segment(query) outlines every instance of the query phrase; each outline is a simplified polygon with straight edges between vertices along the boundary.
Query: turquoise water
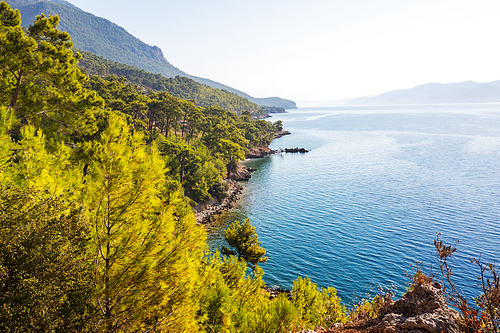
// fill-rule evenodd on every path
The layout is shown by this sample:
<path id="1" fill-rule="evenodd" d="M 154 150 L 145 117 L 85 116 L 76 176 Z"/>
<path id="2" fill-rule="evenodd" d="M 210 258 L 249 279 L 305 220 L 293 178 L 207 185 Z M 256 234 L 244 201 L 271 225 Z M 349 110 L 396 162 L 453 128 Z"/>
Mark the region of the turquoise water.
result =
<path id="1" fill-rule="evenodd" d="M 414 261 L 423 261 L 425 268 L 437 263 L 433 242 L 438 231 L 448 243 L 460 238 L 456 258 L 452 261 L 459 286 L 469 295 L 475 295 L 474 287 L 477 270 L 468 260 L 480 254 L 483 260 L 499 260 L 500 253 L 500 104 L 383 107 L 339 107 L 303 108 L 273 117 L 271 121 L 281 120 L 292 135 L 275 140 L 270 148 L 303 147 L 312 151 L 305 154 L 280 154 L 244 163 L 258 170 L 246 184 L 241 200 L 236 208 L 222 216 L 218 224 L 209 231 L 209 245 L 219 248 L 223 241 L 223 230 L 231 221 L 250 218 L 269 257 L 264 265 L 266 284 L 290 288 L 296 276 L 308 276 L 320 286 L 335 286 L 346 305 L 381 286 L 395 285 L 400 295 L 409 279 L 405 275 Z"/>

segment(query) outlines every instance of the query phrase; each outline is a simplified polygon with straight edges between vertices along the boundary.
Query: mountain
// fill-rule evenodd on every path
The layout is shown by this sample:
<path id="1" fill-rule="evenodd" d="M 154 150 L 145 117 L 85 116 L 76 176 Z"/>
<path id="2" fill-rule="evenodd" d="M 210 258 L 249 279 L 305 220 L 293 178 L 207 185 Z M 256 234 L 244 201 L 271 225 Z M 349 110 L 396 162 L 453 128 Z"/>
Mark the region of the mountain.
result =
<path id="1" fill-rule="evenodd" d="M 357 98 L 349 100 L 345 105 L 384 105 L 407 104 L 429 104 L 452 103 L 475 103 L 500 102 L 500 81 L 484 83 L 478 83 L 471 81 L 467 81 L 459 83 L 449 83 L 445 84 L 435 83 L 431 83 L 418 86 L 408 89 L 395 90 L 371 97 Z"/>
<path id="2" fill-rule="evenodd" d="M 84 11 L 64 0 L 6 0 L 12 7 L 20 10 L 24 26 L 30 25 L 41 12 L 47 15 L 60 15 L 60 29 L 69 33 L 76 48 L 96 54 L 110 60 L 137 67 L 149 72 L 161 74 L 167 77 L 181 76 L 190 78 L 197 82 L 219 89 L 229 91 L 247 99 L 252 102 L 262 106 L 268 106 L 288 108 L 296 108 L 295 102 L 275 97 L 271 98 L 255 98 L 243 92 L 211 80 L 190 75 L 175 67 L 166 60 L 161 49 L 156 46 L 151 46 L 134 37 L 123 28 L 104 18 L 99 17 Z"/>

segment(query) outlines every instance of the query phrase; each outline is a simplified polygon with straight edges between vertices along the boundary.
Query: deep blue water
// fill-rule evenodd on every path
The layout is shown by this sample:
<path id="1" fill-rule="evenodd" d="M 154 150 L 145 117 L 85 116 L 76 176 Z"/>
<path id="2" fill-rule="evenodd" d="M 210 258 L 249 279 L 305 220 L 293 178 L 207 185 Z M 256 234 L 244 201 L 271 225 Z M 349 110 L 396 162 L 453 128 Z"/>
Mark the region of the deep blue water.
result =
<path id="1" fill-rule="evenodd" d="M 221 247 L 224 227 L 236 219 L 250 218 L 269 257 L 264 265 L 266 284 L 290 288 L 296 276 L 308 276 L 321 287 L 335 286 L 346 305 L 380 286 L 396 285 L 399 294 L 405 291 L 405 284 L 409 281 L 405 273 L 415 261 L 423 261 L 426 268 L 437 263 L 433 242 L 438 231 L 442 233 L 442 239 L 452 244 L 455 239 L 460 240 L 456 257 L 452 262 L 457 282 L 468 295 L 475 295 L 477 269 L 468 259 L 481 255 L 483 260 L 499 260 L 500 253 L 500 104 L 367 107 L 341 107 L 303 108 L 274 116 L 271 121 L 281 120 L 292 135 L 275 140 L 270 148 L 303 147 L 312 151 L 305 154 L 281 154 L 245 162 L 249 166 L 258 169 L 246 186 L 241 200 L 236 208 L 222 216 L 218 224 L 209 231 L 209 243 L 213 247 Z"/>

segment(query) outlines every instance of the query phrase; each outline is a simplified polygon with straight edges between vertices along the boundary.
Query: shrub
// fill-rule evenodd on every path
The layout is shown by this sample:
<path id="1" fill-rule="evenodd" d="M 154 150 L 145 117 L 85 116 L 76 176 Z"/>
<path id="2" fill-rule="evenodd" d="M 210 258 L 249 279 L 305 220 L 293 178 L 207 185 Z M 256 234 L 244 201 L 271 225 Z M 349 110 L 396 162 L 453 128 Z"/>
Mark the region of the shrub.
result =
<path id="1" fill-rule="evenodd" d="M 293 282 L 292 301 L 301 315 L 302 320 L 306 326 L 313 328 L 314 326 L 321 325 L 329 326 L 334 323 L 343 323 L 347 321 L 347 313 L 345 307 L 340 304 L 340 298 L 337 296 L 335 288 L 331 287 L 319 290 L 316 283 L 312 283 L 309 278 L 299 278 Z"/>
<path id="2" fill-rule="evenodd" d="M 444 278 L 443 289 L 449 303 L 461 312 L 461 319 L 460 323 L 462 331 L 466 333 L 481 332 L 499 332 L 500 322 L 500 273 L 494 264 L 490 263 L 483 264 L 480 259 L 472 258 L 470 262 L 477 265 L 479 269 L 479 286 L 482 292 L 474 301 L 473 305 L 463 293 L 458 290 L 455 283 L 452 278 L 452 268 L 449 262 L 456 250 L 457 240 L 454 245 L 446 245 L 439 238 L 441 233 L 437 233 L 437 238 L 434 242 L 439 262 L 440 272 Z"/>

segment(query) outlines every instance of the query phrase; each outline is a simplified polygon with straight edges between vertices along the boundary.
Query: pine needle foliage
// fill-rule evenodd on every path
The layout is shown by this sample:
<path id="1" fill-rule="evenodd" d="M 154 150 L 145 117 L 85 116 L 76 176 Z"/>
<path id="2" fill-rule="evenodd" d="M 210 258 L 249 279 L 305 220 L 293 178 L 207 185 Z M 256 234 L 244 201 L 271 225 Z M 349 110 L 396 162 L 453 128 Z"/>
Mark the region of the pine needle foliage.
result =
<path id="1" fill-rule="evenodd" d="M 92 293 L 92 277 L 89 267 L 91 256 L 87 221 L 82 206 L 73 201 L 68 201 L 64 195 L 54 196 L 41 191 L 25 190 L 9 186 L 0 185 L 0 305 L 0 332 L 80 332 L 92 329 L 96 312 L 90 301 Z"/>
<path id="2" fill-rule="evenodd" d="M 76 65 L 80 55 L 73 52 L 72 48 L 73 44 L 68 33 L 58 30 L 59 17 L 39 15 L 26 31 L 21 26 L 21 16 L 19 10 L 14 10 L 3 0 L 0 5 L 0 103 L 13 109 L 19 119 L 34 125 L 44 130 L 47 134 L 63 136 L 78 136 L 91 134 L 96 131 L 95 116 L 96 111 L 104 106 L 104 102 L 95 92 L 84 89 L 82 85 L 88 79 Z"/>
<path id="3" fill-rule="evenodd" d="M 259 263 L 263 263 L 267 261 L 267 257 L 265 257 L 266 250 L 261 246 L 254 226 L 251 226 L 250 219 L 246 219 L 243 223 L 236 221 L 231 224 L 228 229 L 225 230 L 225 239 L 233 249 L 225 247 L 222 248 L 222 253 L 226 255 L 237 255 L 238 260 L 243 260 L 249 263 L 253 267 Z"/>
<path id="4" fill-rule="evenodd" d="M 93 164 L 89 167 L 88 194 L 91 221 L 94 231 L 94 244 L 96 249 L 94 257 L 94 279 L 97 304 L 101 313 L 101 323 L 100 330 L 106 332 L 159 330 L 180 332 L 193 330 L 195 303 L 193 298 L 197 285 L 197 265 L 201 259 L 205 233 L 197 227 L 180 193 L 165 193 L 164 163 L 156 146 L 146 147 L 143 135 L 139 132 L 132 134 L 126 122 L 119 115 L 110 115 L 109 128 L 103 133 Z"/>
<path id="5" fill-rule="evenodd" d="M 313 328 L 317 325 L 331 326 L 334 323 L 344 323 L 347 321 L 346 310 L 344 306 L 340 304 L 340 299 L 337 295 L 336 289 L 332 287 L 319 289 L 317 284 L 312 282 L 309 278 L 299 278 L 293 282 L 292 301 L 298 310 L 304 323 L 309 327 Z"/>

